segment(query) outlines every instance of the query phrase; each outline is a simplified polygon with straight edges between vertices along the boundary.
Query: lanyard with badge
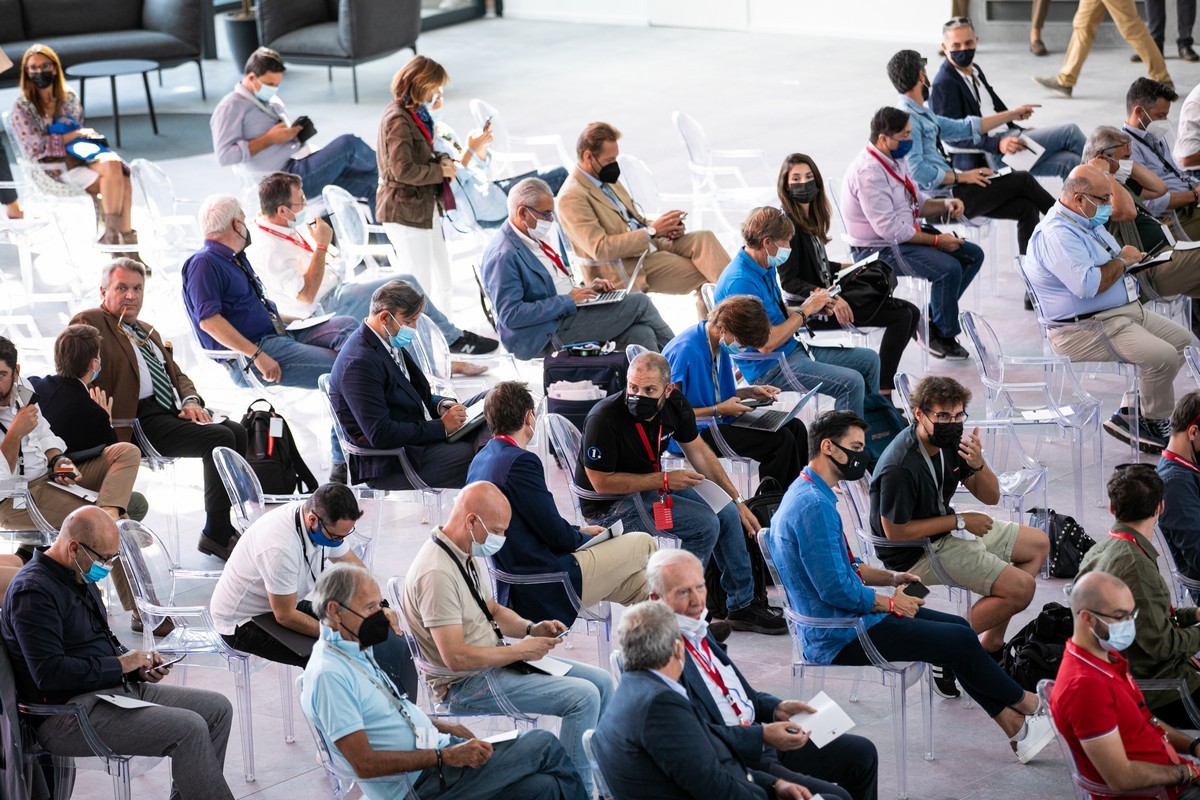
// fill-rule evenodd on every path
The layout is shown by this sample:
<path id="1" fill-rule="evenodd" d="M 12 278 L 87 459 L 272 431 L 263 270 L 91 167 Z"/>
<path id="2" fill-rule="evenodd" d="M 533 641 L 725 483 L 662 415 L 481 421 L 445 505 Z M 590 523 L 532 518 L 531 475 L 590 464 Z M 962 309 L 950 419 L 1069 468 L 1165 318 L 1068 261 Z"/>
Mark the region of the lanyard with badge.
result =
<path id="1" fill-rule="evenodd" d="M 945 466 L 944 451 L 939 448 L 939 463 L 936 469 L 931 459 L 918 438 L 916 446 L 927 466 L 934 480 L 937 500 L 941 515 L 949 515 L 951 512 L 944 497 L 944 480 Z"/>
<path id="2" fill-rule="evenodd" d="M 656 440 L 658 448 L 652 448 L 642 422 L 637 422 L 636 426 L 638 433 L 651 465 L 653 472 L 662 471 L 663 479 L 663 485 L 659 492 L 659 500 L 652 505 L 655 526 L 657 530 L 664 531 L 672 529 L 673 525 L 673 502 L 669 488 L 669 477 L 667 472 L 661 469 L 660 457 L 663 426 L 660 421 Z"/>
<path id="3" fill-rule="evenodd" d="M 684 636 L 682 638 L 685 646 L 703 672 L 719 690 L 735 716 L 739 719 L 741 725 L 747 726 L 753 723 L 753 712 L 748 703 L 739 704 L 738 700 L 725 682 L 706 640 L 701 638 L 700 643 L 703 653 L 698 649 Z"/>
<path id="4" fill-rule="evenodd" d="M 317 575 L 313 570 L 312 564 L 308 552 L 308 542 L 307 531 L 302 522 L 300 509 L 297 509 L 295 515 L 296 529 L 302 545 L 302 557 L 305 563 L 308 567 L 314 583 L 317 579 Z M 326 548 L 319 545 L 314 545 L 321 555 L 321 564 L 320 571 L 323 575 L 326 565 Z"/>
<path id="5" fill-rule="evenodd" d="M 1102 246 L 1112 259 L 1118 259 L 1120 255 L 1119 251 L 1115 251 L 1102 239 L 1094 234 L 1093 229 L 1086 227 L 1071 217 L 1067 216 L 1065 218 L 1073 225 L 1085 233 L 1094 241 Z M 1123 276 L 1128 302 L 1133 302 L 1138 299 L 1140 293 L 1137 278 L 1126 271 Z"/>
<path id="6" fill-rule="evenodd" d="M 889 176 L 903 186 L 909 198 L 909 203 L 913 218 L 914 229 L 920 231 L 920 227 L 917 221 L 920 215 L 920 206 L 916 189 L 909 175 L 900 176 L 874 149 L 868 148 L 867 152 L 877 160 Z"/>
<path id="7" fill-rule="evenodd" d="M 498 646 L 508 646 L 497 622 L 488 607 L 487 602 L 483 599 L 479 586 L 479 576 L 473 560 L 469 555 L 467 561 L 467 568 L 463 565 L 446 543 L 442 541 L 434 534 L 430 539 L 443 550 L 444 550 L 458 569 L 471 594 L 472 598 L 490 625 L 497 639 Z"/>

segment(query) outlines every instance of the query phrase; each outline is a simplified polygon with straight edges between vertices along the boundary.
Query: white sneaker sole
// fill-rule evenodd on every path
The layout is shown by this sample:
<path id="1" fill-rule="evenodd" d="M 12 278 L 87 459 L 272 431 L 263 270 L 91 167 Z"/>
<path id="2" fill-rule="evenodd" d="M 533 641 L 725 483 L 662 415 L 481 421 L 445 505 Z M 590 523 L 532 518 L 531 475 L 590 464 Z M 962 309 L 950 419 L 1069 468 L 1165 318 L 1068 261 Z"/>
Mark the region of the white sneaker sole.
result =
<path id="1" fill-rule="evenodd" d="M 1054 738 L 1054 732 L 1052 727 L 1047 726 L 1042 735 L 1022 750 L 1017 742 L 1012 743 L 1015 752 L 1020 763 L 1026 764 L 1035 758 Z M 1024 740 L 1019 744 L 1025 744 Z"/>

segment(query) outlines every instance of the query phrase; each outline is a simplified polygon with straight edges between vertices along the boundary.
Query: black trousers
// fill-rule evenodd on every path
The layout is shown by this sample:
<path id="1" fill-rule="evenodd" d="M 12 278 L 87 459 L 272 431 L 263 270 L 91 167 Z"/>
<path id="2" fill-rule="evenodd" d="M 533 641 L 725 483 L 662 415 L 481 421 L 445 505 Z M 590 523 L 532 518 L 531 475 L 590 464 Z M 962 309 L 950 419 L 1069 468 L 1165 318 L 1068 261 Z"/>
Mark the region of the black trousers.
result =
<path id="1" fill-rule="evenodd" d="M 200 457 L 203 463 L 204 485 L 204 504 L 207 517 L 204 534 L 224 546 L 235 531 L 229 517 L 231 503 L 216 468 L 212 453 L 217 446 L 226 446 L 245 456 L 247 444 L 247 434 L 242 424 L 230 419 L 214 424 L 199 424 L 180 418 L 176 412 L 164 409 L 151 397 L 139 401 L 138 418 L 149 442 L 165 457 Z"/>
<path id="2" fill-rule="evenodd" d="M 797 750 L 782 752 L 764 745 L 762 760 L 752 766 L 782 779 L 796 783 L 829 800 L 877 800 L 878 757 L 875 745 L 867 738 L 851 734 L 843 734 L 822 748 L 810 743 Z"/>
<path id="3" fill-rule="evenodd" d="M 1029 240 L 1042 215 L 1054 205 L 1055 200 L 1037 181 L 1029 172 L 1015 171 L 1009 175 L 995 179 L 986 186 L 960 184 L 953 186 L 953 195 L 964 202 L 965 215 L 969 217 L 983 216 L 998 219 L 1017 220 L 1019 252 L 1025 254 Z"/>
<path id="4" fill-rule="evenodd" d="M 915 305 L 905 300 L 892 297 L 886 299 L 869 320 L 859 320 L 860 311 L 852 306 L 857 327 L 883 327 L 884 332 L 878 351 L 880 363 L 879 382 L 881 390 L 889 391 L 894 389 L 894 381 L 904 350 L 912 340 L 920 321 L 920 312 Z M 840 325 L 834 317 L 812 321 L 810 325 L 813 330 L 829 330 L 840 329 Z"/>
<path id="5" fill-rule="evenodd" d="M 771 477 L 778 481 L 785 491 L 798 476 L 801 470 L 807 463 L 807 431 L 804 423 L 794 418 L 775 433 L 736 427 L 726 424 L 720 425 L 720 433 L 735 453 L 759 461 L 759 480 Z M 713 441 L 711 432 L 707 428 L 700 434 L 702 438 L 717 455 L 721 455 Z"/>
<path id="6" fill-rule="evenodd" d="M 1164 47 L 1166 19 L 1166 0 L 1146 0 L 1145 5 L 1148 32 L 1162 52 Z M 1192 45 L 1193 41 L 1192 33 L 1196 15 L 1196 0 L 1177 0 L 1178 28 L 1178 35 L 1177 43 L 1180 48 Z"/>
<path id="7" fill-rule="evenodd" d="M 13 178 L 4 143 L 6 138 L 0 131 L 0 182 L 12 182 Z M 0 205 L 7 205 L 17 200 L 18 196 L 15 190 L 10 188 L 0 188 Z"/>

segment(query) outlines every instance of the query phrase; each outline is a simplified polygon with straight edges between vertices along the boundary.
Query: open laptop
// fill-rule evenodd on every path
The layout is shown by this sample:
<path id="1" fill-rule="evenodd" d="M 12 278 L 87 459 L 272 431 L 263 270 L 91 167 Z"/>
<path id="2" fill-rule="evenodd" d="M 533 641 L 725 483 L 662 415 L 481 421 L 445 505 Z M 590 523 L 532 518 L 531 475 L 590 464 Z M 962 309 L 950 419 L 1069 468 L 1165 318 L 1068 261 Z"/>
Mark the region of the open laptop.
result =
<path id="1" fill-rule="evenodd" d="M 578 307 L 586 307 L 622 301 L 630 293 L 636 293 L 637 280 L 649 251 L 645 251 L 639 259 L 632 274 L 629 279 L 625 288 L 618 289 L 603 293 L 594 298 L 578 303 Z"/>
<path id="2" fill-rule="evenodd" d="M 730 424 L 733 426 L 769 432 L 776 432 L 784 425 L 795 417 L 799 412 L 817 393 L 824 383 L 818 383 L 814 388 L 810 390 L 788 411 L 760 409 L 746 413 L 734 419 Z"/>

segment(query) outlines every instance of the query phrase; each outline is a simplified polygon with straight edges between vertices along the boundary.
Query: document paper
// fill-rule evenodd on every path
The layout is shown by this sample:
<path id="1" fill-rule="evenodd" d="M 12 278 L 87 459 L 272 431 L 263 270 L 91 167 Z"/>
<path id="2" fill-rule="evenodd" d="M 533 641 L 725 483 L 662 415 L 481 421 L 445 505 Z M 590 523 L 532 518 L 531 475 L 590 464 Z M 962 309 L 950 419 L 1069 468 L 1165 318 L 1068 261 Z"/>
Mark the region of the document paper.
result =
<path id="1" fill-rule="evenodd" d="M 702 483 L 692 487 L 710 506 L 714 512 L 718 512 L 734 500 L 718 485 L 711 480 L 705 479 Z"/>
<path id="2" fill-rule="evenodd" d="M 1031 169 L 1044 152 L 1044 147 L 1028 137 L 1020 137 L 1020 141 L 1027 149 L 1010 154 L 1003 155 L 1002 160 L 1015 170 L 1026 171 Z"/>
<path id="3" fill-rule="evenodd" d="M 807 703 L 816 710 L 816 713 L 801 712 L 790 717 L 790 721 L 809 733 L 810 739 L 816 746 L 823 747 L 855 726 L 854 722 L 837 703 L 823 691 Z"/>
<path id="4" fill-rule="evenodd" d="M 582 551 L 590 548 L 602 542 L 608 541 L 623 534 L 623 524 L 622 520 L 618 519 L 608 528 L 586 541 L 577 548 L 576 552 Z"/>

